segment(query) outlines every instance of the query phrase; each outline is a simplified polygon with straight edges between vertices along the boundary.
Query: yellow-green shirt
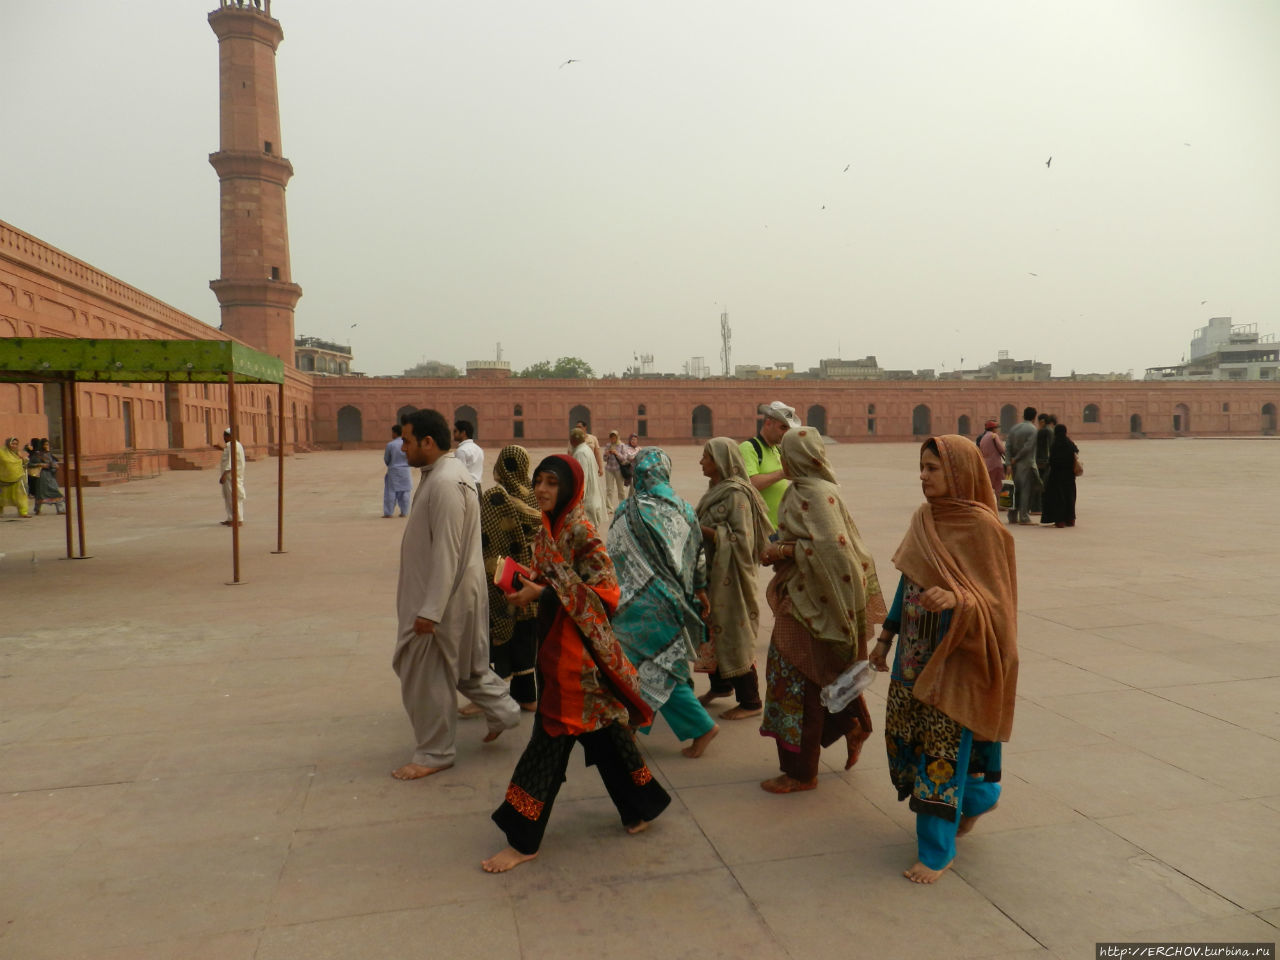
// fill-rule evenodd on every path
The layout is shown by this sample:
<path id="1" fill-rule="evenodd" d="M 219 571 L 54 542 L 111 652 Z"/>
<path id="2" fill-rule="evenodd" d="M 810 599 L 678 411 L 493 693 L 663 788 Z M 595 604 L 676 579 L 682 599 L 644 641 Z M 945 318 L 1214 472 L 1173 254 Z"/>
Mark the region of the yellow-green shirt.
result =
<path id="1" fill-rule="evenodd" d="M 782 469 L 780 449 L 765 442 L 761 437 L 757 436 L 754 440 L 743 441 L 740 445 L 740 451 L 744 461 L 748 478 L 761 474 L 768 474 Z M 768 509 L 771 522 L 776 529 L 778 519 L 778 506 L 790 482 L 785 479 L 780 479 L 760 492 Z M 759 444 L 759 454 L 755 445 Z"/>

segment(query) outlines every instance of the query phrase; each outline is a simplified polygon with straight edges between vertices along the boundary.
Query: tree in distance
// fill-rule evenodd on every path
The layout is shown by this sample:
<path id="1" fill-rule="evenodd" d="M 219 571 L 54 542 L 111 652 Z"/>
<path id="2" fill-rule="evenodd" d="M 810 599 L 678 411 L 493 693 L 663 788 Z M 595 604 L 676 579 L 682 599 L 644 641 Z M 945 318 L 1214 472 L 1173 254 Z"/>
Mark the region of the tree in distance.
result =
<path id="1" fill-rule="evenodd" d="M 594 378 L 595 374 L 590 364 L 581 358 L 575 357 L 561 357 L 556 360 L 554 364 L 546 360 L 536 362 L 515 375 L 522 378 L 539 379 L 571 379 Z"/>

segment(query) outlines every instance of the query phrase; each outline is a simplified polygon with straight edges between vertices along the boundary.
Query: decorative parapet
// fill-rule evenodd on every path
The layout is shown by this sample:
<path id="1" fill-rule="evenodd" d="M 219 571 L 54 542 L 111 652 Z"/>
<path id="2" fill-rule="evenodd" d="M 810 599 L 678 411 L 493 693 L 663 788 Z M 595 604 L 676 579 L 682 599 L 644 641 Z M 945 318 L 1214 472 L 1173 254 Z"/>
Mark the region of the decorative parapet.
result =
<path id="1" fill-rule="evenodd" d="M 177 310 L 169 305 L 0 220 L 0 259 L 7 260 L 90 295 L 96 296 L 195 339 L 224 338 L 220 332 L 194 317 Z"/>

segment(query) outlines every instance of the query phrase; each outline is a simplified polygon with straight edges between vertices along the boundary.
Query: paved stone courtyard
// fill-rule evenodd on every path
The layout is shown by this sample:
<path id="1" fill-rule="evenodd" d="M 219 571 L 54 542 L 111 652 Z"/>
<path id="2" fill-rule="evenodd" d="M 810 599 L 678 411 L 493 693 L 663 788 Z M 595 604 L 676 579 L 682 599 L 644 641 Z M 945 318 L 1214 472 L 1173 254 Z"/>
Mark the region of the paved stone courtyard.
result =
<path id="1" fill-rule="evenodd" d="M 954 869 L 934 887 L 916 887 L 899 876 L 914 858 L 913 817 L 892 791 L 876 738 L 848 774 L 834 746 L 817 792 L 777 797 L 756 786 L 777 771 L 773 748 L 752 722 L 726 723 L 704 759 L 686 760 L 662 720 L 643 746 L 674 803 L 648 833 L 626 837 L 596 776 L 575 759 L 538 861 L 504 876 L 484 875 L 478 861 L 504 844 L 489 818 L 528 735 L 528 724 L 482 747 L 483 724 L 461 723 L 458 766 L 428 780 L 401 784 L 387 773 L 410 756 L 410 732 L 390 663 L 400 521 L 380 519 L 381 461 L 378 451 L 309 454 L 288 460 L 286 554 L 273 557 L 275 461 L 249 464 L 242 586 L 230 587 L 230 546 L 214 472 L 178 473 L 87 493 L 89 561 L 65 561 L 60 519 L 0 522 L 0 912 L 0 956 L 9 960 L 326 960 L 330 958 L 806 958 L 810 957 L 1089 958 L 1096 940 L 1276 941 L 1280 920 L 1280 692 L 1280 524 L 1275 513 L 1280 443 L 1258 439 L 1084 443 L 1078 527 L 1065 530 L 1019 527 L 1021 692 L 1000 807 L 963 841 Z M 890 591 L 896 580 L 889 559 L 920 496 L 912 444 L 832 446 L 845 494 Z M 696 447 L 674 448 L 677 490 L 695 502 L 703 488 Z M 878 724 L 887 683 L 879 678 L 869 697 Z"/>

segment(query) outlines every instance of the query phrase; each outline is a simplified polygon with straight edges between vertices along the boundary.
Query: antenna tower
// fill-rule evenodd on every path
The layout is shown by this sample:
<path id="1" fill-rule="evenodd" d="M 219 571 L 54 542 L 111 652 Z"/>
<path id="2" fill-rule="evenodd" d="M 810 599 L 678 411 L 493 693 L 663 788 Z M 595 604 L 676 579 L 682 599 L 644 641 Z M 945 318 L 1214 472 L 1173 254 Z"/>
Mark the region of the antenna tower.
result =
<path id="1" fill-rule="evenodd" d="M 727 310 L 723 310 L 720 316 L 720 324 L 722 344 L 721 355 L 723 376 L 728 377 L 732 375 L 731 356 L 731 328 L 729 324 Z"/>

